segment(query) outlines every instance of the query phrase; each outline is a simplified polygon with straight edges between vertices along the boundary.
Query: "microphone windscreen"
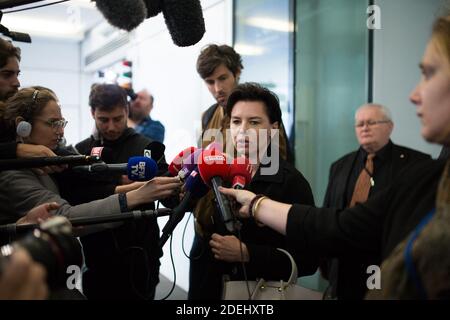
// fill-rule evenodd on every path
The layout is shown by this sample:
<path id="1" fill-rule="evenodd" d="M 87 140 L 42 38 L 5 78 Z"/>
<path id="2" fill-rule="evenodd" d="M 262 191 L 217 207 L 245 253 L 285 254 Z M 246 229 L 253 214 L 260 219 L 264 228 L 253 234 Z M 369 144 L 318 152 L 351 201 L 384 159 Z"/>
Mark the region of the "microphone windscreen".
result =
<path id="1" fill-rule="evenodd" d="M 90 155 L 99 157 L 103 162 L 108 163 L 112 163 L 113 161 L 113 152 L 111 148 L 107 147 L 95 147 L 91 149 L 91 151 Z"/>
<path id="2" fill-rule="evenodd" d="M 205 184 L 198 171 L 198 169 L 194 169 L 186 180 L 185 185 L 185 190 L 191 192 L 193 198 L 198 198 L 196 199 L 203 197 L 209 190 L 208 186 Z"/>
<path id="3" fill-rule="evenodd" d="M 239 158 L 235 158 L 230 166 L 230 178 L 234 180 L 234 177 L 239 176 L 243 177 L 245 180 L 245 184 L 247 184 L 251 179 L 251 175 L 250 171 L 251 167 L 248 158 L 244 157 L 237 157 Z"/>
<path id="4" fill-rule="evenodd" d="M 174 158 L 170 164 L 168 168 L 169 173 L 173 176 L 176 176 L 183 166 L 183 160 L 187 157 L 194 153 L 197 148 L 195 147 L 190 147 L 183 150 L 176 156 Z"/>
<path id="5" fill-rule="evenodd" d="M 153 141 L 145 148 L 144 152 L 144 156 L 148 156 L 154 160 L 158 163 L 164 156 L 165 149 L 166 149 L 165 145 L 157 141 Z"/>
<path id="6" fill-rule="evenodd" d="M 221 177 L 226 182 L 229 178 L 229 165 L 226 158 L 224 154 L 216 150 L 204 150 L 200 155 L 198 161 L 198 166 L 199 172 L 204 182 L 209 185 L 212 178 L 215 177 Z"/>
<path id="7" fill-rule="evenodd" d="M 182 47 L 194 45 L 201 40 L 205 32 L 205 24 L 204 22 L 202 8 L 199 0 L 162 0 L 163 2 L 162 10 L 165 20 L 167 26 L 173 41 L 176 45 Z"/>
<path id="8" fill-rule="evenodd" d="M 158 169 L 156 162 L 152 159 L 145 157 L 133 157 L 129 159 L 127 166 L 127 170 L 128 178 L 133 181 L 147 181 L 151 179 L 156 176 Z"/>
<path id="9" fill-rule="evenodd" d="M 162 0 L 144 0 L 147 10 L 147 18 L 150 18 L 156 16 L 161 12 L 162 8 Z"/>
<path id="10" fill-rule="evenodd" d="M 98 9 L 103 15 L 108 22 L 112 25 L 118 28 L 123 30 L 130 31 L 134 29 L 143 22 L 147 15 L 147 8 L 142 0 L 96 0 L 96 5 Z"/>

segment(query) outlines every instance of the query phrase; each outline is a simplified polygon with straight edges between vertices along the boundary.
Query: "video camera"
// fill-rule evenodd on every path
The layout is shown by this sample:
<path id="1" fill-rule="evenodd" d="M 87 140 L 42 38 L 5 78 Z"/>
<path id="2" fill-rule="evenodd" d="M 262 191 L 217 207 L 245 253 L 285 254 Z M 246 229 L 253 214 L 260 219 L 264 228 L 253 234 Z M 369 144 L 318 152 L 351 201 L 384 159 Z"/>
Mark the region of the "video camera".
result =
<path id="1" fill-rule="evenodd" d="M 43 223 L 37 228 L 23 238 L 9 245 L 2 246 L 0 249 L 0 275 L 1 275 L 5 264 L 16 250 L 20 248 L 25 249 L 35 261 L 43 265 L 47 273 L 47 282 L 50 288 L 60 288 L 66 286 L 67 274 L 68 267 L 74 265 L 81 267 L 83 261 L 82 254 L 82 249 L 80 243 L 72 234 L 72 225 L 66 217 L 58 216 L 50 219 Z"/>

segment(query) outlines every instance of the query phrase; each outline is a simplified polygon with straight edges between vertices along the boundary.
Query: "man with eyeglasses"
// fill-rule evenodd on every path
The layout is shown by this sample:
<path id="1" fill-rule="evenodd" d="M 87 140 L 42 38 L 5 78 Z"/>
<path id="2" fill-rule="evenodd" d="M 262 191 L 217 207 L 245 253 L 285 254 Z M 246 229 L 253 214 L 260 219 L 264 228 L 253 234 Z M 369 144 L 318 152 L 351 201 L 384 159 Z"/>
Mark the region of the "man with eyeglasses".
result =
<path id="1" fill-rule="evenodd" d="M 394 144 L 390 139 L 394 126 L 389 110 L 384 106 L 377 104 L 365 104 L 358 109 L 355 114 L 355 132 L 360 148 L 342 157 L 331 165 L 328 185 L 324 202 L 324 207 L 334 207 L 341 209 L 354 206 L 357 202 L 363 202 L 376 194 L 391 183 L 398 173 L 406 166 L 417 161 L 430 158 L 430 156 L 415 150 Z M 368 255 L 364 256 L 340 257 L 322 264 L 322 274 L 328 278 L 330 285 L 326 293 L 326 299 L 362 299 L 367 289 L 366 282 L 368 278 L 367 267 L 371 265 L 377 265 L 381 263 Z"/>

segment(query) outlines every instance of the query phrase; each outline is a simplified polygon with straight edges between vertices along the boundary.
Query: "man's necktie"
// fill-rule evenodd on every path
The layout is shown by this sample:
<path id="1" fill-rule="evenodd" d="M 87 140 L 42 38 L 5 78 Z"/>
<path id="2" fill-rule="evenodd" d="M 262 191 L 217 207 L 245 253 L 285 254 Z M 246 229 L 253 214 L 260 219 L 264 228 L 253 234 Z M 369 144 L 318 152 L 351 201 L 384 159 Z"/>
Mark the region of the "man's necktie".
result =
<path id="1" fill-rule="evenodd" d="M 368 198 L 369 193 L 371 185 L 371 178 L 373 174 L 373 159 L 376 155 L 372 153 L 368 154 L 365 166 L 361 172 L 356 182 L 353 194 L 350 203 L 349 207 L 353 207 L 357 202 L 361 203 L 365 202 Z"/>

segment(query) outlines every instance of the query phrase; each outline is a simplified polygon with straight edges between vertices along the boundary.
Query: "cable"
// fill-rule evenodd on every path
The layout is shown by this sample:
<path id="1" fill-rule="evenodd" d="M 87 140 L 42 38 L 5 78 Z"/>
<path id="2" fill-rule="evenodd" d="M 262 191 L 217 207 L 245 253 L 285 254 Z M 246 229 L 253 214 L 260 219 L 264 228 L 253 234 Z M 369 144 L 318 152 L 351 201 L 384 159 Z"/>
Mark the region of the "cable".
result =
<path id="1" fill-rule="evenodd" d="M 170 239 L 170 255 L 173 271 L 174 278 L 173 282 L 172 287 L 167 295 L 160 300 L 165 300 L 173 293 L 176 283 L 176 271 L 174 263 L 172 247 L 172 242 L 173 238 L 171 234 Z"/>
<path id="2" fill-rule="evenodd" d="M 202 242 L 202 249 L 200 253 L 196 256 L 192 257 L 186 253 L 185 246 L 184 247 L 185 239 L 185 235 L 188 223 L 189 223 L 191 216 L 193 216 L 193 215 L 192 211 L 189 215 L 184 227 L 182 238 L 182 249 L 184 256 L 190 260 L 197 260 L 201 258 L 205 250 L 205 247 Z"/>
<path id="3" fill-rule="evenodd" d="M 11 10 L 3 12 L 4 14 L 11 13 L 19 12 L 24 11 L 35 9 L 48 6 L 57 4 L 69 1 L 70 0 L 60 0 L 62 1 L 51 2 L 53 3 L 48 3 L 31 7 L 23 8 L 21 9 Z"/>

